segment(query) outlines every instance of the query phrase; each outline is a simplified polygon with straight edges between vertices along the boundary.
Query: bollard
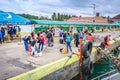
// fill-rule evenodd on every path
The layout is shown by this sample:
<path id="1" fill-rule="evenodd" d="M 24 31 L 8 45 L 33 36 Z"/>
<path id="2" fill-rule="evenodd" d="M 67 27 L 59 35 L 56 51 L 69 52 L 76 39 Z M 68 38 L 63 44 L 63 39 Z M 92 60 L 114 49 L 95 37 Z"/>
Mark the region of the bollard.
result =
<path id="1" fill-rule="evenodd" d="M 19 36 L 19 41 L 18 45 L 22 45 L 23 44 L 20 32 L 19 34 L 18 38 Z"/>
<path id="2" fill-rule="evenodd" d="M 7 35 L 8 39 L 8 42 L 11 42 L 10 34 Z"/>

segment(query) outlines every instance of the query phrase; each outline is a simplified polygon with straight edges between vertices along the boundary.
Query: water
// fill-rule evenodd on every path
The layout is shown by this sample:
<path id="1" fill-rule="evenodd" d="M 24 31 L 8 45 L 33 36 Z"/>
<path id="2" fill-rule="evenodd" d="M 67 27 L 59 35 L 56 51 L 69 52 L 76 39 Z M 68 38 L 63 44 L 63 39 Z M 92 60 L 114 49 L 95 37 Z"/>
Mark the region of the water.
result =
<path id="1" fill-rule="evenodd" d="M 105 60 L 100 60 L 100 62 L 104 63 L 102 64 L 94 64 L 94 71 L 92 75 L 92 78 L 94 78 L 100 75 L 110 71 L 114 69 L 115 68 L 113 64 L 109 64 L 104 61 Z M 79 80 L 80 79 L 79 74 L 77 76 L 70 80 Z"/>
<path id="2" fill-rule="evenodd" d="M 92 75 L 92 78 L 94 78 L 100 75 L 110 71 L 114 69 L 112 64 L 94 64 L 94 71 Z"/>
<path id="3" fill-rule="evenodd" d="M 116 68 L 115 65 L 114 65 L 109 57 L 105 57 L 107 58 L 101 59 L 97 62 L 101 62 L 98 64 L 94 64 L 94 71 L 92 75 L 91 74 L 92 78 L 92 79 L 96 77 L 106 73 L 110 71 L 115 69 Z M 80 74 L 79 74 L 72 79 L 70 80 L 79 80 L 80 78 Z M 113 53 L 114 53 L 114 56 L 118 56 L 118 54 L 119 54 L 117 49 L 119 48 L 116 48 Z"/>

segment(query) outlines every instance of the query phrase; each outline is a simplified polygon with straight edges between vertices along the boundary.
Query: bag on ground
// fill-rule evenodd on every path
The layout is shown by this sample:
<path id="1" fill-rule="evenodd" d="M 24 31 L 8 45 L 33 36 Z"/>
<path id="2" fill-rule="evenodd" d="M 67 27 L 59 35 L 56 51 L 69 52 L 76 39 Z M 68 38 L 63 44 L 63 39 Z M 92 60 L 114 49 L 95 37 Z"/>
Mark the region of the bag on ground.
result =
<path id="1" fill-rule="evenodd" d="M 63 44 L 63 39 L 59 39 L 59 43 L 62 44 Z"/>
<path id="2" fill-rule="evenodd" d="M 38 56 L 42 56 L 42 52 L 40 52 L 39 51 Z"/>

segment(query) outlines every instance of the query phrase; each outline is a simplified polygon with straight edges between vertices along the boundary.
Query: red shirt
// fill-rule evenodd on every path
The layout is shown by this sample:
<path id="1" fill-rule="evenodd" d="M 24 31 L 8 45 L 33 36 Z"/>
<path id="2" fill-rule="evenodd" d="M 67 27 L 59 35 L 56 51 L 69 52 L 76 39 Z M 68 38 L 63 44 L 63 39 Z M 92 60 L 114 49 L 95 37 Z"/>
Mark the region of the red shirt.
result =
<path id="1" fill-rule="evenodd" d="M 40 36 L 40 42 L 44 42 L 44 37 L 42 36 Z"/>
<path id="2" fill-rule="evenodd" d="M 87 35 L 86 38 L 86 40 L 90 40 L 93 41 L 93 36 L 91 36 Z"/>

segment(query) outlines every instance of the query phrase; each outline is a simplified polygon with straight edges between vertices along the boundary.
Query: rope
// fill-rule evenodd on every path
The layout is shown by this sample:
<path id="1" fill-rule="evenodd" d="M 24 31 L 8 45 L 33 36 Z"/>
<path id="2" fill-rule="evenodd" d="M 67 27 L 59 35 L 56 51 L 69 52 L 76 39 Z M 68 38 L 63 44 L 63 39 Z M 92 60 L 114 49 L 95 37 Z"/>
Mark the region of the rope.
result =
<path id="1" fill-rule="evenodd" d="M 58 80 L 58 74 L 59 76 L 61 72 L 65 70 L 64 68 L 65 66 L 72 57 L 72 55 L 69 55 L 68 58 L 64 64 L 62 68 L 62 69 L 57 72 L 56 73 L 55 78 L 54 76 L 52 80 Z"/>
<path id="2" fill-rule="evenodd" d="M 117 49 L 114 49 L 114 51 L 118 52 L 116 53 L 118 57 L 119 53 Z"/>
<path id="3" fill-rule="evenodd" d="M 112 65 L 113 70 L 115 68 L 118 68 L 114 66 L 116 65 L 113 63 L 112 57 L 111 59 L 110 56 L 107 55 L 103 52 L 103 53 L 105 56 L 106 57 L 108 58 L 108 63 L 111 63 L 108 65 L 112 64 L 114 64 L 113 67 Z"/>

